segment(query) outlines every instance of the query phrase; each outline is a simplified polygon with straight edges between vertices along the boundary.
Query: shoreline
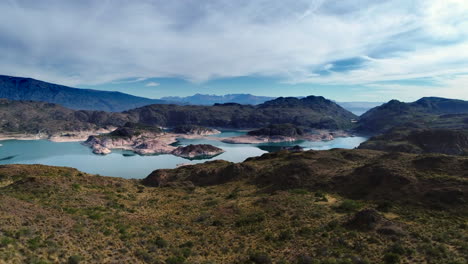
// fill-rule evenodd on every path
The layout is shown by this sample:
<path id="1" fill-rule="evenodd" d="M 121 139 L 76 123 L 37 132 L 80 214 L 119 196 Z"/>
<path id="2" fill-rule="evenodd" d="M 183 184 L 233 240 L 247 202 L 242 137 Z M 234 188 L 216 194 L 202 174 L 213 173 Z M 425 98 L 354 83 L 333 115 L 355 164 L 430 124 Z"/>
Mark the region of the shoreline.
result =
<path id="1" fill-rule="evenodd" d="M 212 136 L 220 133 L 198 135 L 194 134 L 188 134 L 166 133 L 163 137 L 171 137 L 176 139 L 167 145 L 169 145 L 178 141 L 178 139 L 204 139 L 223 142 L 229 144 L 251 144 L 274 143 L 301 141 L 312 141 L 310 142 L 330 141 L 342 137 L 352 137 L 357 136 L 345 131 L 334 131 L 318 130 L 317 133 L 311 133 L 301 136 L 294 137 L 280 136 L 256 136 L 244 135 L 232 137 L 220 137 Z M 103 129 L 83 131 L 63 132 L 52 135 L 38 134 L 12 133 L 0 134 L 0 147 L 1 145 L 1 141 L 12 140 L 46 140 L 59 143 L 74 142 L 84 142 L 91 136 L 95 136 L 112 132 L 116 128 L 112 128 L 108 129 Z M 243 132 L 246 130 L 229 130 L 232 131 L 239 131 Z M 126 150 L 130 150 L 132 149 L 120 148 Z"/>
<path id="2" fill-rule="evenodd" d="M 218 140 L 224 143 L 231 144 L 252 144 L 275 143 L 292 142 L 299 141 L 324 142 L 333 140 L 337 138 L 344 137 L 350 137 L 355 136 L 347 132 L 343 131 L 335 131 L 331 132 L 326 130 L 317 130 L 316 133 L 310 133 L 300 136 L 293 137 L 285 136 L 257 136 L 245 135 L 233 137 L 219 137 Z"/>
<path id="3" fill-rule="evenodd" d="M 41 134 L 13 133 L 3 133 L 5 134 L 0 133 L 0 141 L 13 140 L 48 140 L 48 141 L 61 143 L 62 142 L 77 142 L 86 141 L 88 137 L 94 135 L 98 135 L 112 132 L 116 128 L 110 128 L 106 129 L 102 128 L 103 129 L 80 131 L 66 131 L 55 134 L 50 135 L 46 134 Z"/>

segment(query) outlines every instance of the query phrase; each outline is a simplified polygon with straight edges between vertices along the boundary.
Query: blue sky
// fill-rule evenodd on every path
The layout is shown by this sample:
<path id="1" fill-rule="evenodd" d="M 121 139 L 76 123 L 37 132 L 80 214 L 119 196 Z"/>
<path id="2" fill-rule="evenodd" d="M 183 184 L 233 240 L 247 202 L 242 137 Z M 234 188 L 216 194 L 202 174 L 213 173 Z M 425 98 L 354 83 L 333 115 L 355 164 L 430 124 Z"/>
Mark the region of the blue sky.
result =
<path id="1" fill-rule="evenodd" d="M 6 0 L 0 2 L 0 74 L 30 77 L 56 83 L 77 87 L 120 91 L 153 98 L 191 95 L 195 93 L 221 94 L 234 93 L 248 93 L 271 96 L 286 96 L 321 95 L 339 101 L 386 101 L 394 98 L 410 102 L 424 96 L 437 96 L 468 99 L 468 0 L 348 0 L 344 1 L 326 0 L 179 0 L 175 1 L 155 0 L 41 0 Z"/>

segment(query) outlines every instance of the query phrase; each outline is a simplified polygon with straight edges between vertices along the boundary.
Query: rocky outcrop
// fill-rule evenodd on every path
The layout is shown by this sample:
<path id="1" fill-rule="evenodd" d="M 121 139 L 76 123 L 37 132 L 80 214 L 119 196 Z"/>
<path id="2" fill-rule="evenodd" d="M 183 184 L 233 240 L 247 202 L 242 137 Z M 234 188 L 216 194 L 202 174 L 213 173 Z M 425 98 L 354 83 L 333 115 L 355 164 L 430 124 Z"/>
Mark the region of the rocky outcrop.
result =
<path id="1" fill-rule="evenodd" d="M 171 182 L 191 182 L 195 185 L 208 185 L 221 183 L 235 179 L 242 179 L 264 188 L 268 191 L 302 188 L 317 190 L 331 191 L 352 199 L 366 199 L 378 201 L 390 201 L 417 204 L 427 204 L 445 206 L 451 206 L 462 204 L 466 199 L 468 191 L 467 177 L 468 159 L 460 157 L 440 155 L 419 155 L 399 153 L 390 153 L 367 150 L 349 150 L 336 149 L 327 151 L 311 151 L 295 152 L 283 151 L 265 154 L 259 157 L 250 158 L 241 163 L 215 162 L 186 166 L 171 170 L 155 170 L 143 183 L 153 186 L 166 185 Z"/>
<path id="2" fill-rule="evenodd" d="M 365 209 L 358 212 L 345 223 L 345 226 L 352 229 L 356 229 L 362 231 L 375 231 L 379 233 L 384 235 L 388 235 L 401 236 L 407 234 L 400 225 L 387 219 L 374 209 Z"/>
<path id="3" fill-rule="evenodd" d="M 436 128 L 457 129 L 468 128 L 467 123 L 464 122 L 468 116 L 468 101 L 431 97 L 427 97 L 411 103 L 406 103 L 396 100 L 392 100 L 378 107 L 373 108 L 361 116 L 358 123 L 357 131 L 361 133 L 376 134 L 380 134 L 385 133 L 394 128 L 402 126 L 409 128 Z"/>
<path id="4" fill-rule="evenodd" d="M 177 141 L 174 135 L 164 133 L 159 127 L 147 127 L 132 123 L 128 123 L 116 129 L 110 133 L 96 136 L 90 136 L 83 144 L 92 148 L 95 154 L 103 154 L 103 155 L 111 153 L 111 149 L 122 149 L 134 151 L 135 153 L 143 155 L 150 154 L 169 154 L 176 148 L 170 145 Z"/>
<path id="5" fill-rule="evenodd" d="M 203 127 L 202 126 L 190 125 L 181 125 L 183 126 L 178 126 L 172 129 L 172 133 L 190 135 L 195 135 L 204 136 L 217 134 L 221 133 L 220 131 L 215 129 Z"/>
<path id="6" fill-rule="evenodd" d="M 16 101 L 4 99 L 0 99 L 0 136 L 6 136 L 19 137 L 19 136 L 44 139 L 60 136 L 62 134 L 82 134 L 91 131 L 96 131 L 110 127 L 117 127 L 123 125 L 130 120 L 125 114 L 119 113 L 109 113 L 98 111 L 86 111 L 84 110 L 76 111 L 62 107 L 62 106 L 50 103 L 27 101 Z"/>
<path id="7" fill-rule="evenodd" d="M 281 150 L 285 150 L 293 152 L 299 152 L 304 151 L 304 148 L 298 145 L 294 145 L 296 146 L 286 147 L 281 147 Z"/>
<path id="8" fill-rule="evenodd" d="M 337 131 L 331 132 L 327 130 L 310 130 L 306 132 L 299 128 L 287 126 L 285 127 L 281 126 L 278 130 L 278 126 L 274 125 L 267 128 L 265 128 L 248 132 L 248 134 L 240 136 L 227 138 L 222 138 L 221 141 L 225 143 L 236 144 L 252 144 L 269 143 L 290 142 L 302 140 L 311 141 L 327 141 L 335 139 L 336 137 L 349 136 L 349 134 L 343 131 Z"/>
<path id="9" fill-rule="evenodd" d="M 182 166 L 174 170 L 164 169 L 153 171 L 149 176 L 142 180 L 143 185 L 158 187 L 170 186 L 175 183 L 182 183 L 187 186 L 190 185 L 205 186 L 225 183 L 233 180 L 242 178 L 256 171 L 251 167 L 222 160 L 216 160 L 203 163 L 203 164 L 190 165 Z"/>
<path id="10" fill-rule="evenodd" d="M 92 148 L 94 153 L 104 155 L 111 153 L 111 149 L 121 149 L 130 150 L 140 155 L 163 154 L 171 154 L 189 159 L 213 157 L 225 151 L 221 149 L 208 144 L 196 145 L 192 145 L 175 147 L 170 144 L 177 142 L 177 134 L 166 133 L 158 127 L 147 127 L 136 124 L 127 124 L 124 126 L 116 129 L 110 133 L 96 136 L 90 136 L 83 144 Z"/>
<path id="11" fill-rule="evenodd" d="M 396 128 L 383 135 L 373 137 L 359 146 L 362 149 L 370 149 L 394 152 L 403 152 L 419 154 L 426 153 L 438 153 L 452 155 L 468 155 L 468 132 L 459 130 L 437 129 L 410 130 Z"/>
<path id="12" fill-rule="evenodd" d="M 181 147 L 179 147 L 171 152 L 173 154 L 177 156 L 183 157 L 191 159 L 203 157 L 213 157 L 220 154 L 224 152 L 225 151 L 217 147 L 208 144 L 204 144 L 192 145 L 193 144 L 187 146 Z"/>

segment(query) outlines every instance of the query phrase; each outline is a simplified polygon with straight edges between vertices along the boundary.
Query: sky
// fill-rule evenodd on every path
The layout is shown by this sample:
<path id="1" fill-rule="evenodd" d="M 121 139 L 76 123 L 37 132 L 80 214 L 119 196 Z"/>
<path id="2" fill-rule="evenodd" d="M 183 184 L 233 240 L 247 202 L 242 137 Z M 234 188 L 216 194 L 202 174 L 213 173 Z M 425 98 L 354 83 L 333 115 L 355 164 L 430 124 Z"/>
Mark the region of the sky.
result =
<path id="1" fill-rule="evenodd" d="M 0 8 L 0 74 L 27 77 L 75 87 L 119 91 L 152 98 L 167 96 L 185 96 L 197 93 L 210 94 L 246 93 L 269 96 L 292 96 L 321 95 L 337 101 L 386 101 L 393 99 L 412 101 L 424 96 L 436 96 L 468 100 L 468 0 L 245 0 L 38 0 L 1 0 Z"/>

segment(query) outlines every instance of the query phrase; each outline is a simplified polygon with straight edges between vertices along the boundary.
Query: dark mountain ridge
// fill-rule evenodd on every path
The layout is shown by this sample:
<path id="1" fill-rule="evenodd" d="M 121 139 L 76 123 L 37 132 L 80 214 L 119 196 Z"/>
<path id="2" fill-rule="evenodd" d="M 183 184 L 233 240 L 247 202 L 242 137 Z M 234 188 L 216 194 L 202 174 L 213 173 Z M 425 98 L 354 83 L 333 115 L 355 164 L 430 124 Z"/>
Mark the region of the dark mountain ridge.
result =
<path id="1" fill-rule="evenodd" d="M 468 131 L 464 130 L 438 129 L 410 129 L 399 127 L 400 128 L 395 128 L 384 134 L 373 137 L 359 146 L 360 149 L 369 149 L 393 152 L 402 152 L 419 154 L 426 153 L 437 153 L 451 155 L 468 155 Z"/>
<path id="2" fill-rule="evenodd" d="M 176 105 L 155 104 L 119 113 L 101 111 L 81 110 L 72 110 L 56 104 L 30 101 L 19 101 L 4 99 L 0 99 L 0 133 L 20 133 L 35 134 L 41 132 L 48 134 L 52 134 L 63 131 L 80 131 L 109 126 L 121 126 L 128 122 L 138 123 L 143 125 L 169 127 L 175 127 L 183 125 L 193 125 L 209 127 L 232 128 L 242 129 L 263 127 L 273 124 L 279 124 L 290 123 L 294 125 L 312 128 L 336 130 L 341 129 L 349 129 L 353 126 L 352 119 L 357 118 L 353 114 L 343 109 L 332 102 L 323 98 L 311 96 L 306 98 L 293 100 L 298 105 L 284 104 L 288 99 L 281 98 L 264 105 L 255 106 L 230 103 L 210 106 Z"/>
<path id="3" fill-rule="evenodd" d="M 371 109 L 360 117 L 357 130 L 362 133 L 376 134 L 383 133 L 395 127 L 401 126 L 425 128 L 464 128 L 468 123 L 468 101 L 459 100 L 434 97 L 426 97 L 411 103 L 406 103 L 396 100 L 392 100 L 378 107 Z"/>
<path id="4" fill-rule="evenodd" d="M 5 98 L 13 100 L 27 100 L 40 101 L 59 104 L 65 107 L 77 110 L 98 110 L 114 112 L 118 112 L 146 105 L 158 103 L 167 103 L 163 100 L 151 99 L 135 96 L 119 92 L 101 91 L 89 89 L 85 89 L 73 88 L 41 81 L 30 78 L 15 77 L 0 75 L 0 98 Z"/>
<path id="5" fill-rule="evenodd" d="M 146 106 L 125 112 L 134 120 L 141 123 L 149 125 L 157 125 L 171 127 L 182 125 L 197 125 L 210 127 L 231 128 L 239 129 L 242 128 L 258 128 L 267 126 L 273 124 L 282 124 L 289 123 L 294 125 L 320 129 L 329 129 L 333 130 L 342 129 L 349 129 L 353 127 L 352 120 L 358 117 L 329 100 L 319 96 L 309 96 L 302 99 L 291 97 L 285 98 L 281 97 L 256 106 L 248 105 L 242 105 L 234 103 L 218 104 L 211 106 L 179 105 L 163 105 L 159 104 Z"/>
<path id="6" fill-rule="evenodd" d="M 37 133 L 52 134 L 65 131 L 79 131 L 96 129 L 108 126 L 117 126 L 125 124 L 129 119 L 126 115 L 119 113 L 112 113 L 101 111 L 77 110 L 79 111 L 69 109 L 56 104 L 42 102 L 26 101 L 19 101 L 4 99 L 0 99 L 0 133 L 18 133 L 35 134 Z"/>

